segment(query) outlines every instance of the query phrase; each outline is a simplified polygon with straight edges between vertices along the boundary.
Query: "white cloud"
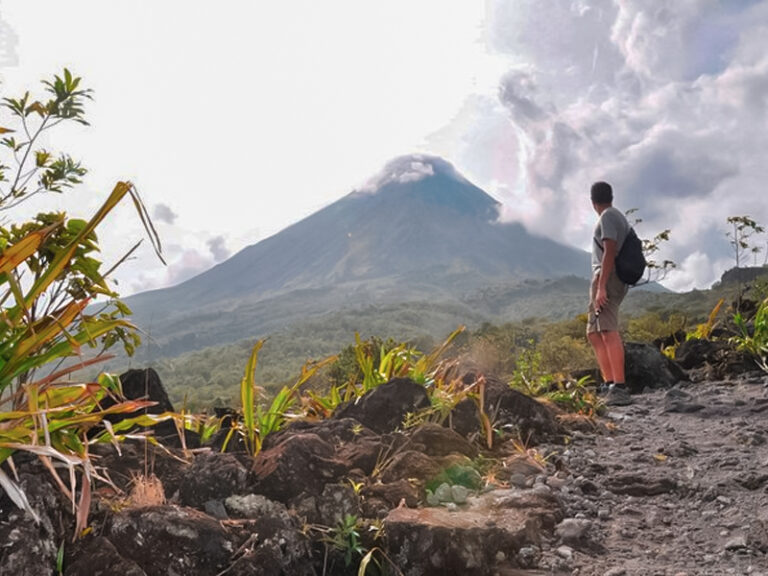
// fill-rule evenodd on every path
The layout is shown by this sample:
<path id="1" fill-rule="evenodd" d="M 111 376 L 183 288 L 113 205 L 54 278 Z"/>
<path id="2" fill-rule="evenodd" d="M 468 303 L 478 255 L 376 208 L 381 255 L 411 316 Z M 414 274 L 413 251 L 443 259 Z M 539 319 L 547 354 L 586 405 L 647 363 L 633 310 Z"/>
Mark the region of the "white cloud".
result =
<path id="1" fill-rule="evenodd" d="M 18 38 L 14 30 L 0 14 L 0 68 L 15 66 L 18 64 L 18 57 L 17 50 Z"/>
<path id="2" fill-rule="evenodd" d="M 598 179 L 614 183 L 618 208 L 639 208 L 641 235 L 649 236 L 669 227 L 673 234 L 661 257 L 687 262 L 668 282 L 680 286 L 704 286 L 717 278 L 727 264 L 726 216 L 747 213 L 762 223 L 768 222 L 768 204 L 763 198 L 768 166 L 762 159 L 768 143 L 765 121 L 768 102 L 768 58 L 763 50 L 768 29 L 768 2 L 713 3 L 703 0 L 670 3 L 633 0 L 603 0 L 555 3 L 521 0 L 514 3 L 492 2 L 489 21 L 490 46 L 508 57 L 509 71 L 500 79 L 498 99 L 507 109 L 503 119 L 486 105 L 470 100 L 464 116 L 481 115 L 483 125 L 494 124 L 495 141 L 482 141 L 464 156 L 463 168 L 505 204 L 502 215 L 559 240 L 587 248 L 595 217 L 588 199 L 589 185 Z M 506 166 L 520 166 L 520 170 L 484 170 L 485 158 L 498 153 L 496 143 L 516 139 L 517 146 L 507 146 Z M 454 132 L 471 133 L 461 119 L 454 121 Z"/>
<path id="3" fill-rule="evenodd" d="M 658 0 L 526 0 L 459 3 L 395 1 L 375 4 L 345 0 L 287 3 L 235 3 L 226 10 L 201 0 L 126 3 L 60 2 L 50 1 L 3 3 L 0 24 L 0 62 L 10 95 L 37 88 L 37 80 L 70 65 L 97 97 L 87 108 L 93 128 L 69 130 L 51 140 L 55 148 L 69 151 L 89 165 L 88 192 L 70 203 L 81 210 L 121 177 L 135 181 L 161 222 L 175 222 L 173 205 L 187 229 L 162 231 L 165 243 L 184 245 L 190 253 L 172 252 L 169 270 L 159 268 L 148 249 L 128 269 L 143 287 L 159 287 L 224 254 L 225 246 L 212 240 L 225 235 L 232 250 L 279 230 L 344 195 L 388 160 L 415 150 L 424 154 L 387 168 L 367 184 L 372 190 L 390 178 L 403 181 L 421 178 L 431 167 L 430 155 L 439 153 L 504 204 L 504 217 L 523 221 L 534 231 L 587 248 L 594 219 L 587 192 L 592 181 L 604 179 L 614 182 L 619 208 L 640 207 L 645 236 L 667 227 L 673 230 L 666 257 L 688 262 L 689 278 L 705 282 L 727 258 L 725 217 L 742 213 L 768 224 L 768 206 L 763 198 L 768 166 L 762 158 L 768 146 L 768 56 L 768 2 L 764 1 Z M 103 240 L 141 237 L 141 226 L 132 214 L 104 230 Z M 141 33 L 142 43 L 114 43 L 112 31 L 117 24 Z M 696 265 L 709 266 L 711 274 L 693 274 Z M 699 251 L 715 264 L 689 257 Z M 230 120 L 217 122 L 223 109 Z M 49 17 L 39 19 L 42 4 Z"/>
<path id="4" fill-rule="evenodd" d="M 420 154 L 411 155 L 399 157 L 387 163 L 383 169 L 377 174 L 355 190 L 358 193 L 375 193 L 388 184 L 393 183 L 401 183 L 415 182 L 423 179 L 428 176 L 434 175 L 434 168 L 432 164 L 436 158 Z"/>
<path id="5" fill-rule="evenodd" d="M 178 216 L 172 209 L 168 204 L 159 203 L 154 206 L 152 215 L 154 219 L 172 225 L 176 220 Z"/>
<path id="6" fill-rule="evenodd" d="M 210 267 L 211 261 L 209 257 L 195 250 L 185 249 L 180 256 L 174 263 L 169 266 L 167 274 L 168 284 L 172 285 L 180 283 L 193 277 Z"/>
<path id="7" fill-rule="evenodd" d="M 226 246 L 226 239 L 222 236 L 215 236 L 207 241 L 207 245 L 215 263 L 217 263 L 227 259 L 230 255 L 230 251 Z"/>
<path id="8" fill-rule="evenodd" d="M 670 272 L 664 283 L 669 288 L 676 291 L 688 291 L 700 287 L 710 285 L 719 279 L 724 271 L 733 266 L 733 263 L 727 260 L 714 260 L 707 254 L 697 251 L 690 254 L 679 263 L 676 269 Z"/>

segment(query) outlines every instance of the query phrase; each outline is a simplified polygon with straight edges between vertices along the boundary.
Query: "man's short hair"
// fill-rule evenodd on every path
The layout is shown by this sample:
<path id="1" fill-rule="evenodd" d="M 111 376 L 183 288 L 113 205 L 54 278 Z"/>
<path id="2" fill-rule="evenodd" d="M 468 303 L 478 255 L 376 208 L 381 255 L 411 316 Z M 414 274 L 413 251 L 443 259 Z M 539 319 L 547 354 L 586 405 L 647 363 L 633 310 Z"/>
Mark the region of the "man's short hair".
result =
<path id="1" fill-rule="evenodd" d="M 600 181 L 594 183 L 591 188 L 591 199 L 593 203 L 600 204 L 610 204 L 613 200 L 613 196 L 612 187 L 606 182 Z"/>

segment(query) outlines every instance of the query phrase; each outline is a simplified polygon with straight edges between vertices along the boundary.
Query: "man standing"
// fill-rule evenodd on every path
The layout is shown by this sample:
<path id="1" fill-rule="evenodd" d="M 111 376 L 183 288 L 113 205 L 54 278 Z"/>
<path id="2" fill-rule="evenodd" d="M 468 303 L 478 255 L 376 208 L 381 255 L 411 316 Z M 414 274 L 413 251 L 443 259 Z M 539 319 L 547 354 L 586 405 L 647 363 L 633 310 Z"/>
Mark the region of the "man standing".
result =
<path id="1" fill-rule="evenodd" d="M 619 210 L 612 206 L 613 194 L 611 186 L 605 182 L 595 182 L 591 188 L 591 199 L 593 206 L 599 217 L 594 233 L 592 249 L 592 275 L 587 330 L 587 337 L 594 350 L 603 379 L 609 386 L 606 405 L 631 405 L 631 398 L 625 384 L 624 361 L 624 349 L 619 330 L 618 313 L 620 304 L 629 289 L 617 276 L 615 270 L 615 258 L 622 246 L 630 229 L 627 219 Z"/>

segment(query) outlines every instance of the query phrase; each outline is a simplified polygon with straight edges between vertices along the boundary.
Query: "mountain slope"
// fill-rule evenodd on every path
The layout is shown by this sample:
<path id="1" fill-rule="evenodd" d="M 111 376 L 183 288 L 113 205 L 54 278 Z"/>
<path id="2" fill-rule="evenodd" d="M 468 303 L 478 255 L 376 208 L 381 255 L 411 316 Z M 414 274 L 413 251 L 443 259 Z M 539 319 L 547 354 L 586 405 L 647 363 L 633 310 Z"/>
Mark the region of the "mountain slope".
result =
<path id="1" fill-rule="evenodd" d="M 233 340 L 253 332 L 260 334 L 290 324 L 294 320 L 340 308 L 383 302 L 432 299 L 456 300 L 491 285 L 530 278 L 545 278 L 588 275 L 588 254 L 527 232 L 521 224 L 497 222 L 499 203 L 462 177 L 443 159 L 425 156 L 406 156 L 390 162 L 380 174 L 365 186 L 267 239 L 246 248 L 219 265 L 175 287 L 139 294 L 127 299 L 141 328 L 150 327 L 157 343 L 186 339 L 193 348 Z"/>

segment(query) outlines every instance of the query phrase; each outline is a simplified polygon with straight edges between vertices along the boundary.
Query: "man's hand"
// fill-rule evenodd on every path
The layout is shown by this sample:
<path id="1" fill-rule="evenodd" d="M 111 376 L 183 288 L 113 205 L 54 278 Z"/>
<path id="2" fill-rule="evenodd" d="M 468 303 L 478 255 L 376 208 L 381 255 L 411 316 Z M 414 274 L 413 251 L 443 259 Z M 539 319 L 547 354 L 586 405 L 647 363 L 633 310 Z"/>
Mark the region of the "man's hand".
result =
<path id="1" fill-rule="evenodd" d="M 598 284 L 595 299 L 595 309 L 596 313 L 599 313 L 608 300 L 606 287 L 601 283 L 603 282 L 598 282 Z"/>

